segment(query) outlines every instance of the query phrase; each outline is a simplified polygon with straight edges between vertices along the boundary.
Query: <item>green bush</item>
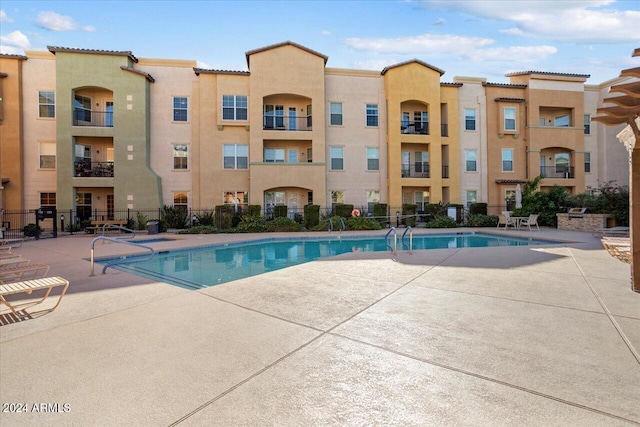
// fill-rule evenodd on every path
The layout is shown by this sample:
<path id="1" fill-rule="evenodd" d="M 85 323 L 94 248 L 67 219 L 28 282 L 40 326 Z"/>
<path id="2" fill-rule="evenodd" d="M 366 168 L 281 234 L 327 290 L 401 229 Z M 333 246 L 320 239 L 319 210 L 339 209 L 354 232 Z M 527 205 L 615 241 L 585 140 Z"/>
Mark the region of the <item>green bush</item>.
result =
<path id="1" fill-rule="evenodd" d="M 142 213 L 138 211 L 136 213 L 136 217 L 135 224 L 134 226 L 136 230 L 146 230 L 146 224 L 148 220 L 148 217 Z"/>
<path id="2" fill-rule="evenodd" d="M 248 205 L 247 214 L 247 215 L 252 216 L 260 216 L 261 214 L 261 209 L 262 209 L 261 205 Z"/>
<path id="3" fill-rule="evenodd" d="M 181 229 L 186 228 L 187 222 L 188 213 L 186 209 L 182 207 L 169 206 L 165 205 L 162 210 L 161 218 L 166 224 L 168 228 Z"/>
<path id="4" fill-rule="evenodd" d="M 458 223 L 453 219 L 447 216 L 439 215 L 434 217 L 431 221 L 426 224 L 426 228 L 454 228 L 458 227 Z"/>
<path id="5" fill-rule="evenodd" d="M 83 230 L 79 224 L 68 224 L 65 228 L 64 232 L 65 231 L 70 232 L 78 232 Z"/>
<path id="6" fill-rule="evenodd" d="M 31 223 L 23 227 L 23 232 L 24 236 L 29 237 L 35 237 L 37 233 L 37 231 L 42 234 L 43 230 L 43 229 L 35 224 Z"/>
<path id="7" fill-rule="evenodd" d="M 270 232 L 296 232 L 305 230 L 303 226 L 291 219 L 285 217 L 276 218 L 271 221 L 267 221 L 265 231 Z"/>
<path id="8" fill-rule="evenodd" d="M 274 208 L 274 218 L 286 218 L 288 214 L 288 209 L 286 205 L 275 205 Z"/>
<path id="9" fill-rule="evenodd" d="M 573 196 L 569 196 L 567 201 L 569 207 L 574 207 L 587 208 L 587 212 L 592 213 L 606 213 L 611 214 L 616 221 L 616 225 L 621 226 L 629 226 L 629 188 L 626 186 L 617 186 L 611 181 L 602 184 L 596 189 L 589 193 L 583 193 Z"/>
<path id="10" fill-rule="evenodd" d="M 346 230 L 378 230 L 383 229 L 379 222 L 373 219 L 368 219 L 364 217 L 354 217 L 346 220 Z"/>
<path id="11" fill-rule="evenodd" d="M 189 227 L 191 228 L 177 231 L 177 234 L 212 234 L 217 233 L 217 229 L 211 225 L 196 225 L 198 226 Z"/>
<path id="12" fill-rule="evenodd" d="M 232 228 L 234 211 L 234 207 L 231 205 L 217 205 L 215 208 L 215 222 L 219 229 L 227 230 Z"/>
<path id="13" fill-rule="evenodd" d="M 386 225 L 388 216 L 388 205 L 383 203 L 377 203 L 373 205 L 373 216 L 378 220 L 379 224 L 383 227 Z"/>
<path id="14" fill-rule="evenodd" d="M 259 216 L 255 216 L 245 215 L 235 229 L 236 232 L 243 233 L 257 233 L 266 231 L 266 227 L 267 221 L 264 217 Z"/>
<path id="15" fill-rule="evenodd" d="M 447 212 L 446 205 L 441 202 L 437 204 L 426 204 L 424 210 L 425 214 L 430 217 L 435 218 L 437 216 L 446 216 Z"/>
<path id="16" fill-rule="evenodd" d="M 309 229 L 319 224 L 320 218 L 320 205 L 304 205 L 304 226 Z"/>
<path id="17" fill-rule="evenodd" d="M 488 212 L 488 208 L 487 203 L 472 203 L 469 208 L 469 215 L 478 215 L 476 214 L 484 215 L 486 216 Z"/>
<path id="18" fill-rule="evenodd" d="M 196 215 L 198 225 L 205 226 L 214 226 L 214 223 L 215 215 L 214 211 L 204 211 L 202 212 L 194 214 Z"/>
<path id="19" fill-rule="evenodd" d="M 496 227 L 498 223 L 498 216 L 494 215 L 477 214 L 469 215 L 466 225 L 470 227 Z"/>
<path id="20" fill-rule="evenodd" d="M 350 218 L 355 205 L 351 204 L 336 204 L 334 207 L 333 211 L 333 215 L 335 216 L 339 216 L 345 218 Z"/>
<path id="21" fill-rule="evenodd" d="M 402 215 L 405 216 L 409 216 L 406 218 L 404 218 L 402 222 L 407 226 L 415 227 L 416 221 L 415 215 L 417 209 L 417 205 L 413 204 L 403 204 L 402 207 Z"/>
<path id="22" fill-rule="evenodd" d="M 321 220 L 317 226 L 311 228 L 311 231 L 329 231 L 329 222 L 331 222 L 333 231 L 337 231 L 341 229 L 340 219 L 344 220 L 344 218 L 336 215 L 330 217 L 326 217 Z M 346 222 L 345 225 L 346 228 Z"/>

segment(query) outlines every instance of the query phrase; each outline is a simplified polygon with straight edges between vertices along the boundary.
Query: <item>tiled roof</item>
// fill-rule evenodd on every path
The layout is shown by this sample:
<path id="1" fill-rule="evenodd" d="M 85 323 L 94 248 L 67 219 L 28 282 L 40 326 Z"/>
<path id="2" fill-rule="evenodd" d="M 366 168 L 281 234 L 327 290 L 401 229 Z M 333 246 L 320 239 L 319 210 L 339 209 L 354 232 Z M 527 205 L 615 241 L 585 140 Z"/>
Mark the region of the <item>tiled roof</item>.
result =
<path id="1" fill-rule="evenodd" d="M 249 60 L 250 55 L 280 47 L 290 45 L 288 46 L 293 46 L 317 56 L 323 58 L 325 66 L 329 57 L 318 52 L 304 46 L 291 41 L 286 41 L 280 43 L 274 44 L 259 48 L 248 51 L 245 53 L 247 62 L 247 65 L 250 69 L 250 58 Z"/>
<path id="2" fill-rule="evenodd" d="M 54 46 L 47 46 L 47 48 L 50 52 L 54 54 L 57 52 L 75 53 L 88 54 L 96 54 L 118 56 L 127 56 L 133 61 L 137 63 L 138 59 L 133 55 L 131 51 L 114 51 L 104 50 L 90 49 L 70 48 Z"/>
<path id="3" fill-rule="evenodd" d="M 445 71 L 439 68 L 417 59 L 414 59 L 410 60 L 395 64 L 384 68 L 381 73 L 383 75 L 388 71 L 391 69 L 399 67 L 413 63 L 416 63 L 431 69 L 437 72 L 442 76 L 445 72 Z"/>
<path id="4" fill-rule="evenodd" d="M 205 74 L 216 74 L 239 75 L 250 75 L 250 72 L 246 71 L 223 70 L 211 69 L 206 69 L 194 67 L 193 69 L 196 75 Z"/>
<path id="5" fill-rule="evenodd" d="M 528 86 L 524 84 L 517 84 L 497 83 L 486 82 L 482 84 L 483 86 L 494 87 L 516 88 L 524 89 Z"/>
<path id="6" fill-rule="evenodd" d="M 533 71 L 524 71 L 509 73 L 505 74 L 506 77 L 524 75 L 536 74 L 545 75 L 557 76 L 572 77 L 576 77 L 589 78 L 590 76 L 589 74 L 585 74 L 563 73 L 553 72 L 537 71 Z"/>
<path id="7" fill-rule="evenodd" d="M 511 179 L 496 179 L 495 182 L 499 184 L 526 184 L 527 181 L 525 180 Z"/>
<path id="8" fill-rule="evenodd" d="M 149 74 L 143 71 L 128 67 L 124 66 L 119 67 L 123 70 L 138 74 L 143 76 L 149 81 L 153 83 L 155 82 L 155 79 Z"/>
<path id="9" fill-rule="evenodd" d="M 29 59 L 27 57 L 23 55 L 11 54 L 6 54 L 0 53 L 0 58 L 15 59 L 25 60 Z"/>
<path id="10" fill-rule="evenodd" d="M 459 87 L 463 87 L 463 83 L 444 82 L 441 82 L 440 85 L 441 86 Z"/>
<path id="11" fill-rule="evenodd" d="M 525 99 L 519 98 L 500 97 L 494 99 L 497 102 L 510 102 L 521 103 L 526 101 Z"/>

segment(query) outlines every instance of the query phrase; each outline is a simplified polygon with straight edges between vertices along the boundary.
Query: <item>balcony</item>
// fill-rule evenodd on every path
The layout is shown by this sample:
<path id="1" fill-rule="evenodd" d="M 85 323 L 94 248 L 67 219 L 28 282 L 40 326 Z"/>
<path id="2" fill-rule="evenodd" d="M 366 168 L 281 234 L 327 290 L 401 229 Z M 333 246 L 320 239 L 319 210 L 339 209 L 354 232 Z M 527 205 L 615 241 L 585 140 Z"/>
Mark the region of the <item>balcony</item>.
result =
<path id="1" fill-rule="evenodd" d="M 429 163 L 416 162 L 416 163 L 411 165 L 405 164 L 401 165 L 402 178 L 430 178 L 430 172 Z"/>
<path id="2" fill-rule="evenodd" d="M 75 168 L 74 177 L 114 177 L 114 162 L 94 162 L 82 161 L 75 163 Z"/>
<path id="3" fill-rule="evenodd" d="M 401 124 L 401 134 L 412 134 L 425 135 L 429 135 L 429 122 L 405 122 Z"/>
<path id="4" fill-rule="evenodd" d="M 312 116 L 281 116 L 267 115 L 263 117 L 263 130 L 289 131 L 312 131 Z"/>
<path id="5" fill-rule="evenodd" d="M 540 166 L 540 173 L 546 177 L 544 178 L 559 179 L 571 179 L 575 178 L 574 167 L 567 166 L 561 165 L 563 166 L 557 165 L 559 166 Z"/>
<path id="6" fill-rule="evenodd" d="M 449 135 L 448 128 L 448 124 L 441 124 L 441 136 L 444 137 L 448 137 Z"/>
<path id="7" fill-rule="evenodd" d="M 107 111 L 81 110 L 77 109 L 73 111 L 73 126 L 94 127 L 113 127 L 113 111 Z"/>
<path id="8" fill-rule="evenodd" d="M 444 179 L 448 179 L 449 177 L 449 165 L 442 165 L 442 178 Z"/>

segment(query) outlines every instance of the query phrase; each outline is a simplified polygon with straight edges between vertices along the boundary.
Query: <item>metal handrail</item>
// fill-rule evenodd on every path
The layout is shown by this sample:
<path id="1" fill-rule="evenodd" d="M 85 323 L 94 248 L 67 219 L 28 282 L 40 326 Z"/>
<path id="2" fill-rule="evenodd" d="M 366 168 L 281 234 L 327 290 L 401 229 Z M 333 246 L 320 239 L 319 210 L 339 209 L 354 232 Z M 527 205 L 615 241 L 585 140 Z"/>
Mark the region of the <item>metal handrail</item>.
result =
<path id="1" fill-rule="evenodd" d="M 150 250 L 151 253 L 149 254 L 148 258 L 139 258 L 135 260 L 119 260 L 114 262 L 106 263 L 101 274 L 105 274 L 107 268 L 119 264 L 124 264 L 136 262 L 143 260 L 145 261 L 151 259 L 155 254 L 155 250 L 148 246 L 137 244 L 132 242 L 126 241 L 120 238 L 111 237 L 103 236 L 98 236 L 92 240 L 91 246 L 90 259 L 90 276 L 94 276 L 94 249 L 95 243 L 99 240 L 105 240 L 117 243 L 120 243 Z"/>
<path id="2" fill-rule="evenodd" d="M 339 220 L 340 222 L 340 231 L 346 231 L 346 226 L 343 218 L 341 216 Z"/>
<path id="3" fill-rule="evenodd" d="M 391 227 L 385 236 L 385 239 L 386 247 L 390 249 L 393 253 L 393 254 L 397 254 L 397 231 L 395 227 Z M 391 232 L 393 232 L 394 236 L 393 247 L 388 243 L 388 239 Z"/>
<path id="4" fill-rule="evenodd" d="M 407 247 L 410 254 L 412 254 L 412 249 L 413 231 L 411 227 L 412 226 L 407 226 L 407 227 L 403 233 L 401 239 L 402 245 L 403 247 Z M 409 231 L 409 245 L 408 245 L 404 242 L 405 236 Z"/>

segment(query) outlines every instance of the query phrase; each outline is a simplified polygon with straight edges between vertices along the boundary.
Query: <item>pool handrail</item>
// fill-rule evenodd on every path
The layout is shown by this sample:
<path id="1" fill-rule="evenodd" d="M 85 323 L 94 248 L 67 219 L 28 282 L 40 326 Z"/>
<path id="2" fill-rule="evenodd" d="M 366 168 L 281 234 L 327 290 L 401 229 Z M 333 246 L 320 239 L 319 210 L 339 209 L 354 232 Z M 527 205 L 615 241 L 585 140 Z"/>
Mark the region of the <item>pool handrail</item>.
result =
<path id="1" fill-rule="evenodd" d="M 392 251 L 394 255 L 397 254 L 397 231 L 395 227 L 390 227 L 389 231 L 386 233 L 385 237 L 385 241 L 387 248 L 388 248 Z M 392 247 L 388 242 L 389 234 L 393 232 L 393 238 L 394 236 L 393 245 Z"/>
<path id="2" fill-rule="evenodd" d="M 94 249 L 95 243 L 99 240 L 105 240 L 113 242 L 118 243 L 134 246 L 140 248 L 148 249 L 151 252 L 147 258 L 137 258 L 134 260 L 118 259 L 117 261 L 111 262 L 106 263 L 101 273 L 105 275 L 106 269 L 114 265 L 131 263 L 146 260 L 152 259 L 155 254 L 155 250 L 151 247 L 127 241 L 120 238 L 111 237 L 105 236 L 98 236 L 92 240 L 91 246 L 90 259 L 90 276 L 94 276 Z"/>
<path id="3" fill-rule="evenodd" d="M 407 226 L 407 227 L 403 233 L 401 238 L 401 242 L 403 247 L 407 247 L 409 254 L 412 254 L 412 249 L 413 231 L 411 226 Z M 409 243 L 408 245 L 404 242 L 405 236 L 409 231 Z"/>

